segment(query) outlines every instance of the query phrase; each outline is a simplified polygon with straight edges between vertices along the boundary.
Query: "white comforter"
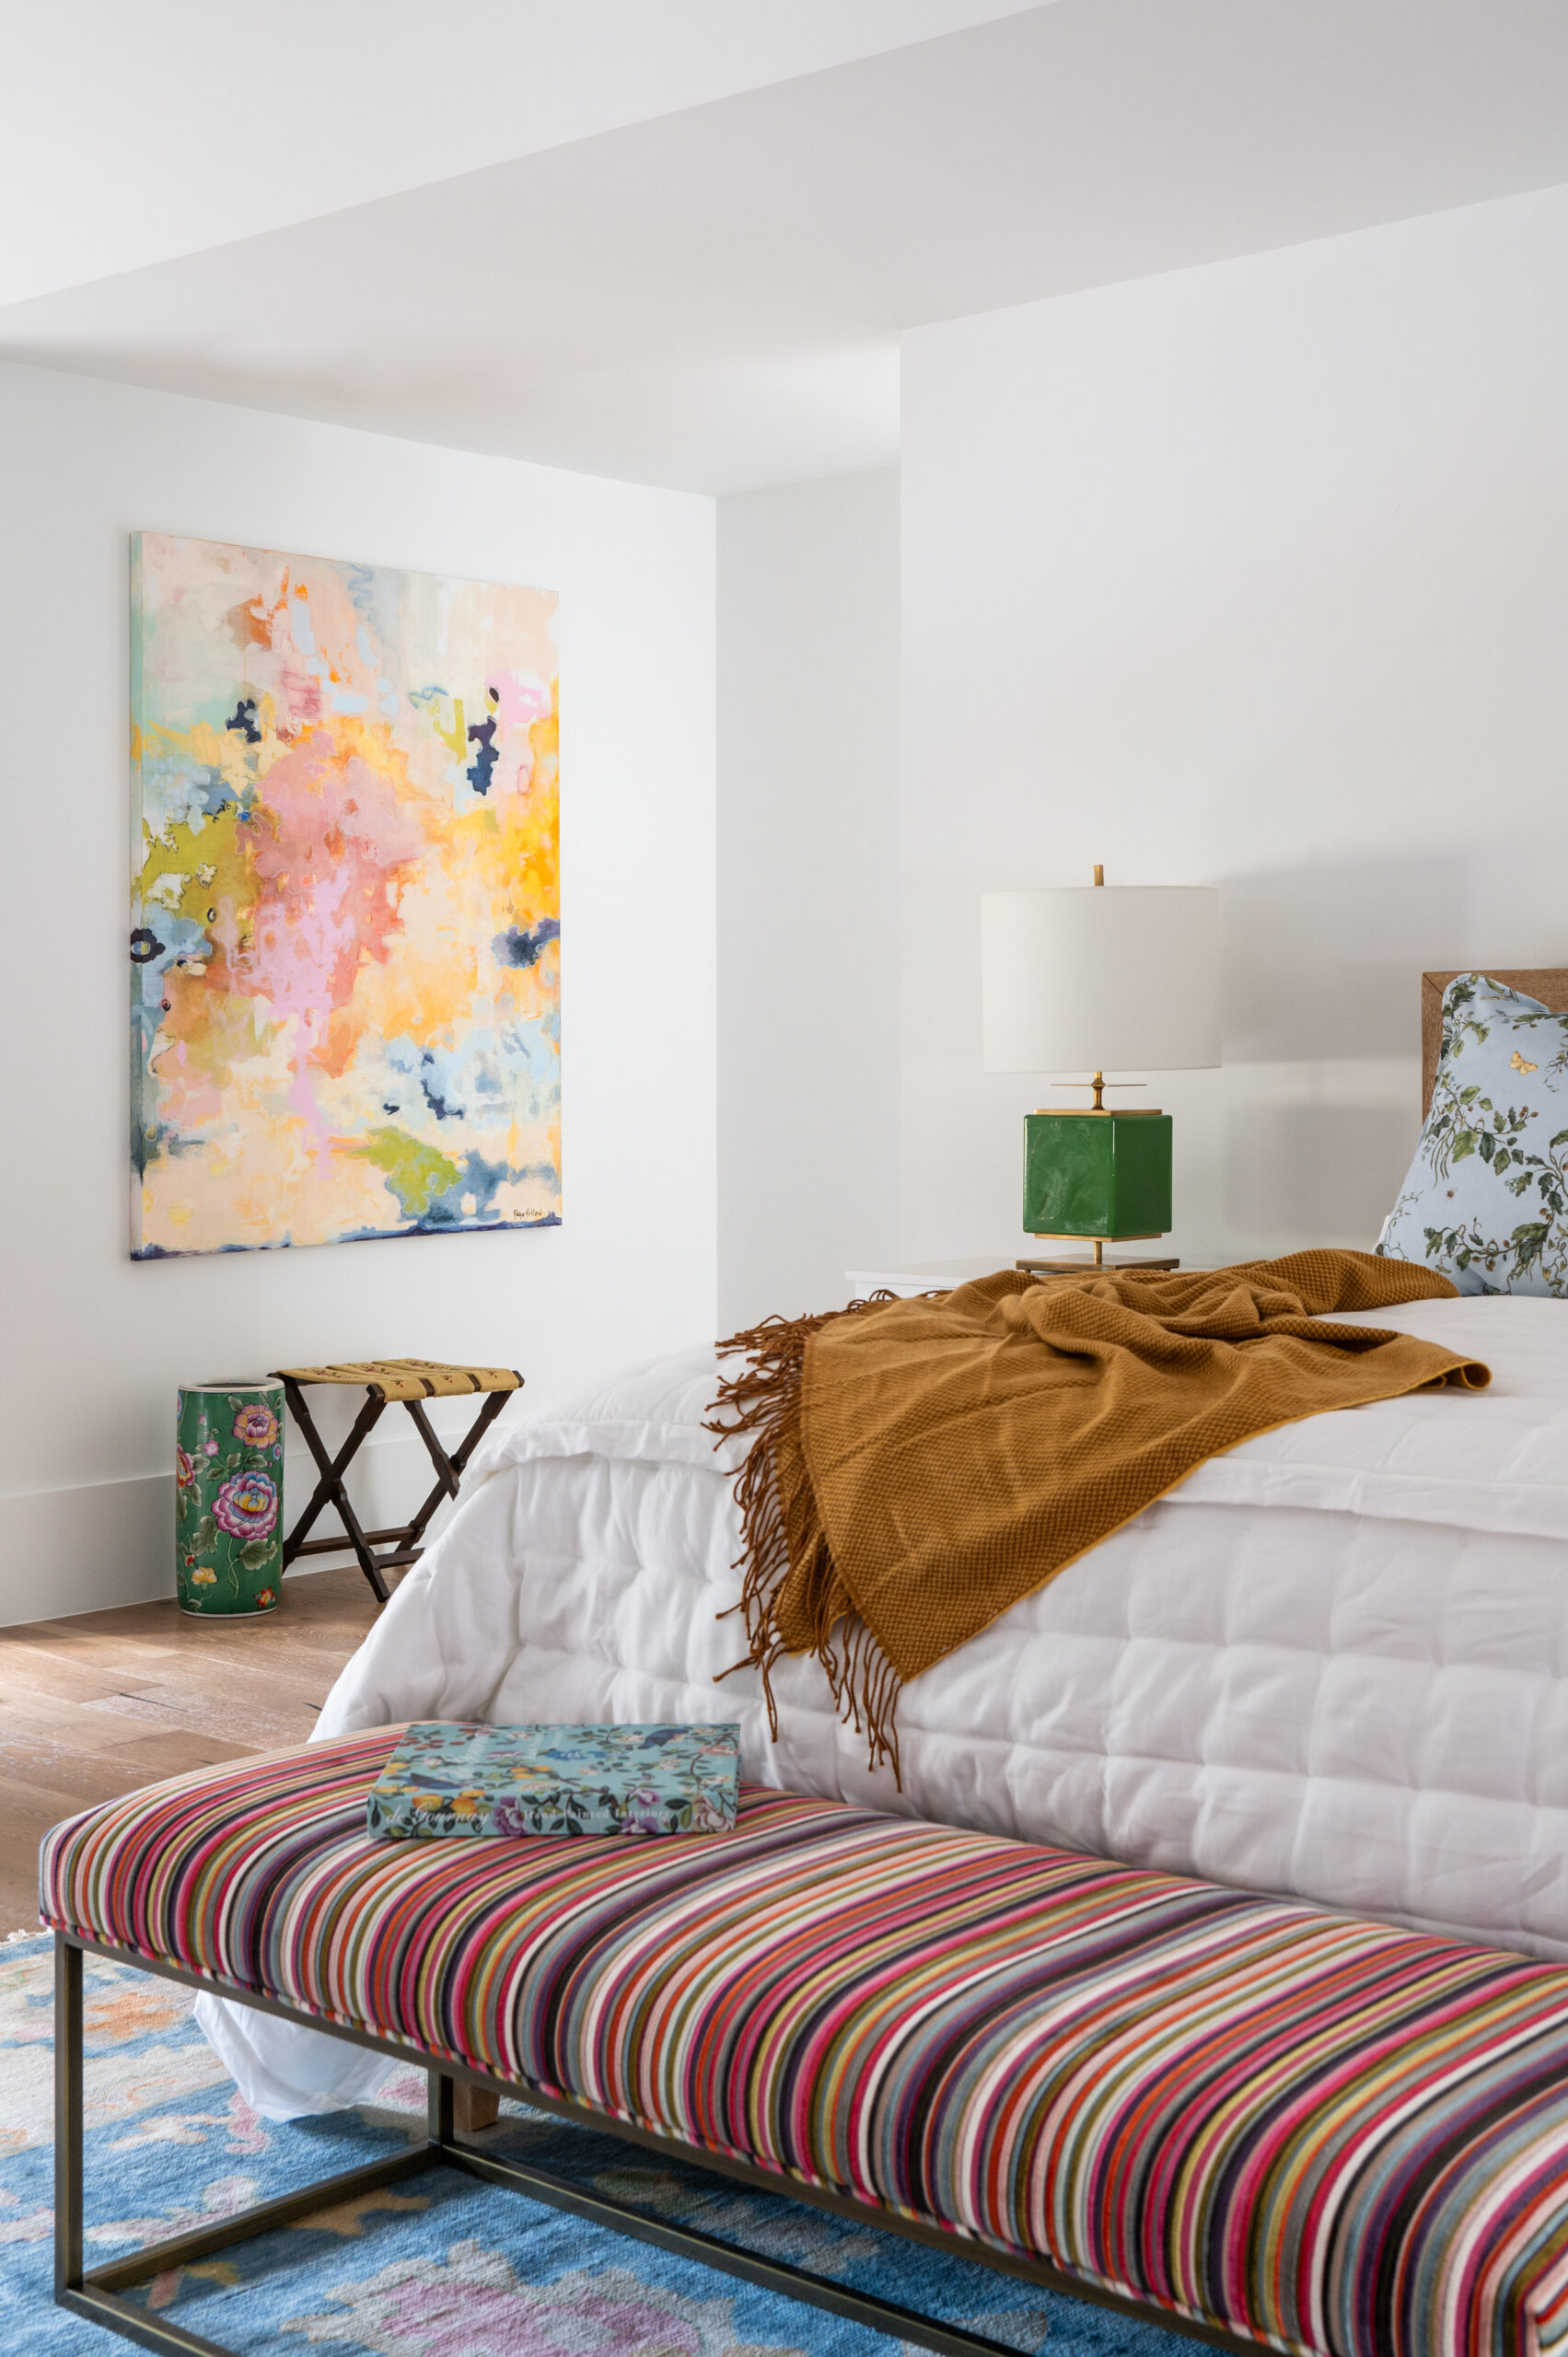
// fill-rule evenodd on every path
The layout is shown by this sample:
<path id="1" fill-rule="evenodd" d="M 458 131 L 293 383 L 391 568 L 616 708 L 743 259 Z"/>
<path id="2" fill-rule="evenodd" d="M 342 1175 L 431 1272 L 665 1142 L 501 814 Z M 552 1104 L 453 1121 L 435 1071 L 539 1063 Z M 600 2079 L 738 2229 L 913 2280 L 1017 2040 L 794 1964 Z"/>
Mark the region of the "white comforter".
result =
<path id="1" fill-rule="evenodd" d="M 838 1721 L 816 1662 L 792 1659 L 773 1678 L 782 1724 L 774 1746 L 751 1670 L 714 1682 L 742 1649 L 735 1602 L 740 1539 L 731 1482 L 743 1450 L 702 1430 L 719 1378 L 711 1347 L 648 1364 L 568 1402 L 497 1429 L 470 1468 L 458 1512 L 337 1681 L 319 1724 L 321 1736 L 413 1717 L 594 1721 L 728 1718 L 741 1722 L 745 1772 L 753 1780 L 1066 1845 L 1557 1956 L 1568 1956 L 1568 1304 L 1469 1297 L 1362 1315 L 1485 1358 L 1494 1374 L 1487 1393 L 1436 1392 L 1304 1421 L 1209 1461 L 1179 1488 L 901 1692 L 899 1713 L 904 1790 L 867 1768 L 863 1739 Z M 248 2015 L 253 2050 L 282 2027 Z M 289 2080 L 280 2044 L 268 2056 L 274 2080 Z"/>

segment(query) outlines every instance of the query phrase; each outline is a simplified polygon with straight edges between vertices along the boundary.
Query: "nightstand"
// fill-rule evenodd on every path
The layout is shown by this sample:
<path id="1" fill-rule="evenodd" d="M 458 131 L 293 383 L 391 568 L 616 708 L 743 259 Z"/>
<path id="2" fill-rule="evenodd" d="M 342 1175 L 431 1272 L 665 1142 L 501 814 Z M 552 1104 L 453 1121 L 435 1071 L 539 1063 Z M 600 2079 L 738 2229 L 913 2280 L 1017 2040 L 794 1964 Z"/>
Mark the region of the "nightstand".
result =
<path id="1" fill-rule="evenodd" d="M 900 1260 L 846 1270 L 845 1278 L 852 1298 L 863 1298 L 874 1291 L 888 1291 L 905 1297 L 948 1289 L 1037 1258 L 1040 1252 L 1020 1252 L 1016 1248 L 987 1257 L 925 1261 Z M 1121 1264 L 1124 1268 L 1146 1267 L 1152 1271 L 1179 1264 L 1153 1259 L 1142 1263 L 1131 1260 Z M 1225 1265 L 1219 1261 L 1190 1260 L 1180 1264 L 1190 1270 Z M 1086 1256 L 1082 1271 L 1091 1272 L 1091 1264 Z M 1106 1273 L 1116 1272 L 1108 1261 Z"/>
<path id="2" fill-rule="evenodd" d="M 1000 1252 L 993 1257 L 928 1261 L 900 1260 L 874 1267 L 846 1270 L 844 1278 L 854 1298 L 863 1298 L 875 1291 L 887 1291 L 907 1297 L 939 1290 L 947 1290 L 1014 1265 L 1015 1253 Z"/>

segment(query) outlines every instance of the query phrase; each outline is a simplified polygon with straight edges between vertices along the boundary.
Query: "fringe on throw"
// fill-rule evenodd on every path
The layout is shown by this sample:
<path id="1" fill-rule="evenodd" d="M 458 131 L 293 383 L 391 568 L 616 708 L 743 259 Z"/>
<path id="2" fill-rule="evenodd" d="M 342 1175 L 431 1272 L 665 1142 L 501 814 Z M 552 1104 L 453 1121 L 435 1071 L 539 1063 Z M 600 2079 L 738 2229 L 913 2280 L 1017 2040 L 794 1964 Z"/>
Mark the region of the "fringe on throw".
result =
<path id="1" fill-rule="evenodd" d="M 749 1665 L 759 1670 L 772 1740 L 778 1741 L 778 1715 L 770 1673 L 784 1655 L 809 1652 L 821 1663 L 841 1719 L 866 1736 L 871 1764 L 887 1760 L 902 1790 L 896 1716 L 901 1680 L 860 1615 L 832 1561 L 800 1440 L 806 1349 L 813 1334 L 836 1318 L 861 1313 L 896 1296 L 880 1292 L 842 1309 L 788 1319 L 776 1315 L 721 1343 L 720 1353 L 743 1354 L 747 1364 L 720 1386 L 714 1414 L 703 1426 L 723 1439 L 747 1432 L 756 1435 L 734 1482 L 743 1532 L 741 1597 L 730 1610 L 744 1613 L 749 1652 L 721 1676 Z"/>

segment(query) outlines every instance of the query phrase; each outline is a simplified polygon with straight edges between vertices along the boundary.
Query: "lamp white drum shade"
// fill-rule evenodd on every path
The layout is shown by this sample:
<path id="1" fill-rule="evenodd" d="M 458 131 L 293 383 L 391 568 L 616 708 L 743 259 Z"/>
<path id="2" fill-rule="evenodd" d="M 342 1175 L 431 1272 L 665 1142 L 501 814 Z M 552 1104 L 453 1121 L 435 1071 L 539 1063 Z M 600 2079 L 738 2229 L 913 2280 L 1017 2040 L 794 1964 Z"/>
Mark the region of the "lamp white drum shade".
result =
<path id="1" fill-rule="evenodd" d="M 1218 890 L 1211 887 L 1095 887 L 988 893 L 981 900 L 984 1063 L 987 1070 L 1056 1073 L 1164 1070 L 1218 1065 L 1220 1057 Z"/>

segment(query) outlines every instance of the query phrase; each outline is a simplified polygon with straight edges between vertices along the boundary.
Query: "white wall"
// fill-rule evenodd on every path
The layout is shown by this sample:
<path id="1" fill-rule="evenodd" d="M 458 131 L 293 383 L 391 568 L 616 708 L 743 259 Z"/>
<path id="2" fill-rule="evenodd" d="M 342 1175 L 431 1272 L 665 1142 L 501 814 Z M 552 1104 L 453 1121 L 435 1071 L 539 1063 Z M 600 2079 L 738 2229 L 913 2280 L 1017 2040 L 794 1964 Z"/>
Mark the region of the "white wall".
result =
<path id="1" fill-rule="evenodd" d="M 719 1294 L 721 1329 L 842 1303 L 845 1267 L 897 1251 L 900 986 L 898 900 L 899 491 L 897 472 L 880 472 L 722 499 L 718 524 Z"/>
<path id="2" fill-rule="evenodd" d="M 169 1592 L 173 1400 L 180 1381 L 389 1353 L 519 1365 L 530 1401 L 713 1330 L 714 1319 L 714 514 L 712 502 L 14 366 L 0 368 L 0 641 L 6 726 L 0 746 L 6 855 L 0 870 L 8 983 L 7 1141 L 0 1169 L 5 1284 L 0 1439 L 0 1620 L 17 1620 Z M 132 1264 L 127 1252 L 127 537 L 140 528 L 554 587 L 562 592 L 563 949 L 563 1225 L 556 1231 L 414 1238 L 304 1250 Z M 403 1446 L 377 1460 L 380 1491 L 404 1495 L 417 1471 Z M 304 1460 L 288 1462 L 291 1504 L 300 1502 Z"/>
<path id="3" fill-rule="evenodd" d="M 1176 1110 L 1178 1248 L 1197 1257 L 1374 1238 L 1417 1134 L 1418 973 L 1423 967 L 1568 962 L 1568 190 L 1559 190 L 918 331 L 904 342 L 905 1008 L 903 1247 L 926 1255 L 1016 1248 L 1018 1122 L 1038 1085 L 981 1071 L 976 902 L 982 888 L 1086 882 L 1097 859 L 1114 883 L 1222 883 L 1227 930 L 1228 1045 L 1222 1073 L 1161 1076 L 1144 1097 Z"/>

